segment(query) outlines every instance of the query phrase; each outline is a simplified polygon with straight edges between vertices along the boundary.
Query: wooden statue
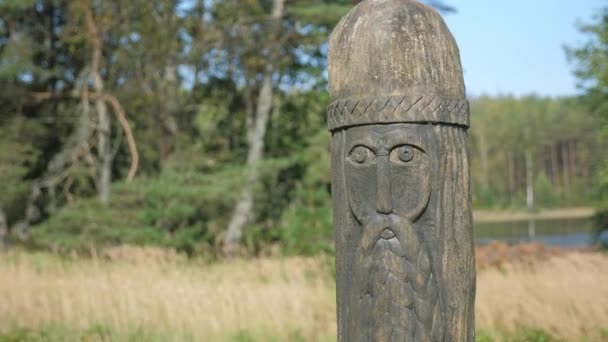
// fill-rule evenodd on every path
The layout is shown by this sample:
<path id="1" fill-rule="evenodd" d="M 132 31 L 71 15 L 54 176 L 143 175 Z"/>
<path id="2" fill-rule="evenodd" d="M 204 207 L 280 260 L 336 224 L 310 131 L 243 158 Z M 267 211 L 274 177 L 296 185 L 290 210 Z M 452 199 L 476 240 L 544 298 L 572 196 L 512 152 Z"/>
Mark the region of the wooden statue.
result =
<path id="1" fill-rule="evenodd" d="M 366 0 L 357 5 L 341 20 L 330 38 L 329 63 L 330 94 L 333 101 L 328 108 L 328 125 L 332 135 L 332 190 L 336 246 L 338 325 L 338 341 L 474 341 L 475 266 L 472 221 L 468 153 L 466 146 L 469 111 L 458 48 L 444 21 L 432 8 L 411 0 Z"/>

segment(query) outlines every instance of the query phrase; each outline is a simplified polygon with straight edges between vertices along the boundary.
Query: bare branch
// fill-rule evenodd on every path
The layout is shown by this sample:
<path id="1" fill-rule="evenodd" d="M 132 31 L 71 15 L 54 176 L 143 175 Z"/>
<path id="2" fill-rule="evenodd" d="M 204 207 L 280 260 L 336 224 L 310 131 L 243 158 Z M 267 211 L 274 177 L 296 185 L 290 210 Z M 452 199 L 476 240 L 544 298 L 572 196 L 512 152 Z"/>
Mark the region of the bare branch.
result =
<path id="1" fill-rule="evenodd" d="M 139 161 L 139 157 L 135 139 L 129 124 L 124 110 L 117 98 L 112 95 L 104 93 L 100 95 L 93 92 L 90 97 L 94 100 L 101 99 L 111 105 L 117 118 L 119 121 L 126 135 L 129 147 L 130 154 L 132 159 L 130 169 L 128 174 L 127 181 L 130 182 L 133 180 L 138 168 Z M 39 101 L 70 98 L 75 97 L 68 93 L 35 92 L 30 92 L 29 94 L 34 100 Z"/>
<path id="2" fill-rule="evenodd" d="M 109 103 L 112 107 L 124 131 L 127 138 L 128 143 L 131 156 L 131 164 L 127 179 L 127 182 L 131 182 L 134 178 L 137 171 L 139 161 L 139 157 L 138 153 L 135 139 L 129 124 L 126 118 L 125 112 L 123 108 L 117 98 L 111 95 L 107 94 L 102 95 L 103 100 Z"/>

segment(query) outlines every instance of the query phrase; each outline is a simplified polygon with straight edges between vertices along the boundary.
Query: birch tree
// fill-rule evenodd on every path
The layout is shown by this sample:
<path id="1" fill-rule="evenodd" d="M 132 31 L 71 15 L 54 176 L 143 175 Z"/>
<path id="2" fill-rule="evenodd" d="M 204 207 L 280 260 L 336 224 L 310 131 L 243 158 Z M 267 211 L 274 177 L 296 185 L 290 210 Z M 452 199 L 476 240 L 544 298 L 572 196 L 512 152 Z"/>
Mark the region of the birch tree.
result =
<path id="1" fill-rule="evenodd" d="M 243 228 L 251 218 L 254 204 L 254 191 L 259 175 L 259 164 L 263 158 L 264 142 L 273 101 L 273 78 L 277 72 L 277 64 L 282 34 L 281 24 L 285 8 L 285 0 L 273 0 L 272 13 L 270 17 L 272 32 L 265 47 L 267 52 L 261 87 L 259 91 L 255 112 L 248 113 L 247 122 L 247 141 L 249 145 L 246 164 L 247 180 L 243 187 L 241 196 L 236 205 L 230 221 L 224 241 L 224 253 L 229 254 L 234 253 L 242 238 Z"/>

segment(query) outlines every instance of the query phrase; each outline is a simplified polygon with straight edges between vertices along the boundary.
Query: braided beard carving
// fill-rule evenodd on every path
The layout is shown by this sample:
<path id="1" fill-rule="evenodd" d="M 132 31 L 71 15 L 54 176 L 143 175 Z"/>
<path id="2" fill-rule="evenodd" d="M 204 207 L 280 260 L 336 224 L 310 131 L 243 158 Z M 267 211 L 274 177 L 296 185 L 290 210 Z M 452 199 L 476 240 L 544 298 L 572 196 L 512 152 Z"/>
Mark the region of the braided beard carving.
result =
<path id="1" fill-rule="evenodd" d="M 367 322 L 367 336 L 356 336 L 358 341 L 435 341 L 442 340 L 441 324 L 434 324 L 439 314 L 438 288 L 436 278 L 432 271 L 429 249 L 420 237 L 413 224 L 406 219 L 396 215 L 383 215 L 377 217 L 363 229 L 361 240 L 361 250 L 357 253 L 359 268 L 355 269 L 356 294 L 360 296 L 359 307 L 354 311 L 363 316 L 357 318 L 361 322 Z"/>
<path id="2" fill-rule="evenodd" d="M 349 308 L 342 313 L 349 319 L 341 322 L 353 327 L 346 341 L 444 341 L 441 321 L 439 276 L 435 271 L 429 242 L 433 240 L 434 223 L 433 219 L 434 205 L 431 205 L 432 182 L 437 154 L 435 135 L 430 125 L 392 124 L 384 126 L 363 126 L 351 128 L 345 132 L 343 150 L 346 197 L 349 207 L 348 213 L 350 230 L 343 231 L 347 249 L 341 249 L 341 258 L 351 258 L 340 265 L 351 274 L 342 278 L 350 282 L 346 286 L 342 279 L 340 285 L 350 287 L 348 296 Z"/>

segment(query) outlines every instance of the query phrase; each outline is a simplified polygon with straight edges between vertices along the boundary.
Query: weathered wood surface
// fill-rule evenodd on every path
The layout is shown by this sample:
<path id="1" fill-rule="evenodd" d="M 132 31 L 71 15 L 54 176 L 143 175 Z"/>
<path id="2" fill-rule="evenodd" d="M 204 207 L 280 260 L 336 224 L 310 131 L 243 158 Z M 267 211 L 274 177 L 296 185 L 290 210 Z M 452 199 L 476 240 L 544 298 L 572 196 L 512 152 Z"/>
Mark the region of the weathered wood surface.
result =
<path id="1" fill-rule="evenodd" d="M 330 94 L 334 102 L 328 107 L 328 126 L 332 133 L 332 189 L 337 257 L 338 341 L 474 341 L 475 263 L 474 256 L 468 154 L 466 144 L 469 115 L 458 48 L 444 21 L 433 9 L 411 0 L 366 0 L 355 7 L 339 23 L 330 39 L 329 64 Z"/>

